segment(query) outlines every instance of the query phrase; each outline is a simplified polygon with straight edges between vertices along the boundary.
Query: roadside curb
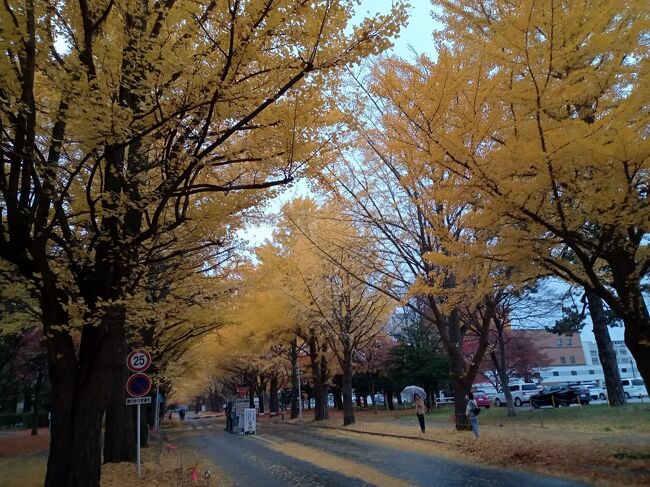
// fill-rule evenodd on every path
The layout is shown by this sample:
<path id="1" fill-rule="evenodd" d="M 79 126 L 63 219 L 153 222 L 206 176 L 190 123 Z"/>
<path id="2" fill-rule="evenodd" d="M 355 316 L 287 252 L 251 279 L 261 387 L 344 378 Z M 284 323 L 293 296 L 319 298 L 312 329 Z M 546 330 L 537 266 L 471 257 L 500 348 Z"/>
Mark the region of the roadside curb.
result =
<path id="1" fill-rule="evenodd" d="M 382 433 L 365 431 L 340 427 L 300 423 L 282 422 L 274 421 L 273 424 L 281 424 L 294 426 L 298 426 L 300 425 L 318 429 L 328 429 L 369 435 L 376 436 L 401 439 L 409 439 L 432 443 L 454 446 L 454 444 L 450 442 L 414 436 L 404 436 L 387 433 Z"/>
<path id="2" fill-rule="evenodd" d="M 226 415 L 224 414 L 213 414 L 215 415 L 210 415 L 194 417 L 188 417 L 187 420 L 195 420 L 211 418 L 223 417 Z"/>

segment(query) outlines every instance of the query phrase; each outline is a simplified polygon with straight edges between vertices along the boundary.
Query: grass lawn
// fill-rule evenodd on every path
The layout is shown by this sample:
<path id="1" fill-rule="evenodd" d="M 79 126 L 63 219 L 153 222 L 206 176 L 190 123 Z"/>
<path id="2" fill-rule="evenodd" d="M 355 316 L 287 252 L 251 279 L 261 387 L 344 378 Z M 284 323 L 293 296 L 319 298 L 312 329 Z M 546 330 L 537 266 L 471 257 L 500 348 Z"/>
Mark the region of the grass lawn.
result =
<path id="1" fill-rule="evenodd" d="M 596 485 L 608 486 L 631 485 L 650 485 L 650 404 L 639 403 L 613 409 L 606 405 L 573 406 L 566 408 L 517 409 L 516 417 L 508 418 L 506 408 L 483 409 L 479 417 L 481 437 L 478 441 L 470 431 L 456 431 L 452 407 L 443 407 L 426 415 L 427 430 L 425 434 L 420 433 L 413 409 L 394 411 L 363 411 L 356 413 L 357 423 L 341 429 L 342 418 L 338 412 L 333 412 L 329 421 L 311 424 L 335 427 L 340 435 L 351 431 L 373 434 L 373 441 L 398 444 L 405 449 L 473 462 L 479 462 L 511 468 L 527 470 L 586 481 Z"/>
<path id="2" fill-rule="evenodd" d="M 610 407 L 606 404 L 554 408 L 524 409 L 516 408 L 516 417 L 507 417 L 507 409 L 493 407 L 487 410 L 483 408 L 479 416 L 481 425 L 502 427 L 507 425 L 524 426 L 532 428 L 558 429 L 566 431 L 589 432 L 593 433 L 606 432 L 621 432 L 650 433 L 650 403 L 637 403 L 615 408 Z M 451 407 L 439 409 L 426 415 L 427 420 L 436 423 L 451 423 L 453 412 Z M 402 413 L 396 416 L 402 421 L 412 420 L 412 413 L 406 416 Z"/>

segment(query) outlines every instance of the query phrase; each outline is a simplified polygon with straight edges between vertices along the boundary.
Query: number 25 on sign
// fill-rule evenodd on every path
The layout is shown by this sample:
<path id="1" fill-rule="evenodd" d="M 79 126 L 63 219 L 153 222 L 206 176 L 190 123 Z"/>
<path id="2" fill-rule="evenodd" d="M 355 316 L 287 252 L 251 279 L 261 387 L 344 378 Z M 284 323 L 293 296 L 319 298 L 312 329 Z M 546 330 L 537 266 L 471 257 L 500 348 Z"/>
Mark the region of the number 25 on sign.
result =
<path id="1" fill-rule="evenodd" d="M 137 349 L 139 350 L 134 350 L 128 355 L 127 360 L 127 366 L 131 371 L 136 372 L 142 372 L 146 370 L 151 364 L 151 356 L 148 351 L 141 349 Z"/>

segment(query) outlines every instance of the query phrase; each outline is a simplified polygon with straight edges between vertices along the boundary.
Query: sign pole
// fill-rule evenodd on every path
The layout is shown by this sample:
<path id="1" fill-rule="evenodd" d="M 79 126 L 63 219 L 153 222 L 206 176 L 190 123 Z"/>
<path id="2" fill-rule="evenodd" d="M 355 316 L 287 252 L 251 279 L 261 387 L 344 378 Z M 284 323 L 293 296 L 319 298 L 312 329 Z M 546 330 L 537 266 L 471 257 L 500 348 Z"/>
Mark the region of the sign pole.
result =
<path id="1" fill-rule="evenodd" d="M 137 469 L 138 479 L 142 478 L 141 477 L 140 453 L 140 409 L 141 407 L 139 401 L 137 404 Z"/>
<path id="2" fill-rule="evenodd" d="M 159 400 L 159 388 L 158 384 L 156 388 L 155 399 L 156 403 L 155 406 L 155 416 L 154 423 L 155 427 L 154 429 L 156 434 L 158 434 L 159 430 L 159 416 L 160 418 L 159 411 L 160 407 Z"/>

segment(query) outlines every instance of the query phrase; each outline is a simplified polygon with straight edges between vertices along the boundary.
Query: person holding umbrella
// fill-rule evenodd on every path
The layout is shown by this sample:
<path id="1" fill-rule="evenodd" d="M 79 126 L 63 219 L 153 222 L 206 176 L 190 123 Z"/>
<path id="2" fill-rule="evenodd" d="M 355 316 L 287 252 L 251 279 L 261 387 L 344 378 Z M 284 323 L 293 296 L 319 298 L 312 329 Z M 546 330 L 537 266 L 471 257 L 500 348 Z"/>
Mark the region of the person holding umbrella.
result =
<path id="1" fill-rule="evenodd" d="M 424 400 L 426 396 L 425 390 L 418 386 L 411 385 L 406 387 L 400 394 L 403 401 L 413 401 L 422 433 L 425 433 L 425 426 L 424 415 L 426 411 Z"/>
<path id="2" fill-rule="evenodd" d="M 425 433 L 425 422 L 424 415 L 426 410 L 423 398 L 419 394 L 415 393 L 414 396 L 414 401 L 415 409 L 418 420 L 422 433 Z"/>

